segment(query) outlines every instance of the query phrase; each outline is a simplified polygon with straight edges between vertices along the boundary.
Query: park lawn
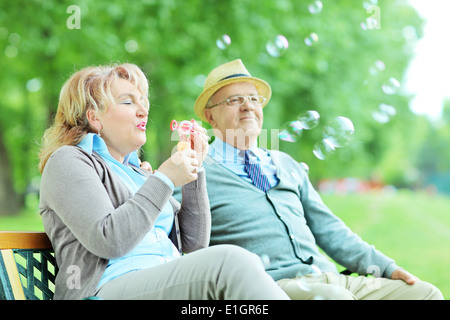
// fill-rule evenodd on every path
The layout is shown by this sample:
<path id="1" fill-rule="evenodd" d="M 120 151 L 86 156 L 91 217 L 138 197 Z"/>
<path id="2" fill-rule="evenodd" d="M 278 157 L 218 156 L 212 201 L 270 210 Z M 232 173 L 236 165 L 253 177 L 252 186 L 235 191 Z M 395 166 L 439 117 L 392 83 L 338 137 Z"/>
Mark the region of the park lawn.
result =
<path id="1" fill-rule="evenodd" d="M 332 195 L 323 195 L 323 200 L 334 213 L 338 216 L 355 232 L 368 242 L 387 255 L 396 260 L 397 264 L 403 267 L 420 278 L 437 286 L 442 292 L 446 299 L 450 299 L 450 279 L 449 275 L 450 265 L 450 197 L 435 196 L 403 190 L 395 192 L 378 192 L 362 194 Z M 24 214 L 10 217 L 0 217 L 0 230 L 44 231 L 39 214 L 32 210 L 27 210 Z"/>
<path id="2" fill-rule="evenodd" d="M 342 195 L 324 195 L 323 200 L 334 213 L 338 216 L 355 232 L 363 239 L 373 245 L 379 250 L 395 260 L 397 264 L 420 278 L 437 286 L 442 292 L 446 299 L 450 299 L 450 278 L 448 272 L 450 268 L 450 197 L 434 196 L 423 193 L 417 193 L 405 190 L 392 193 L 377 193 Z"/>

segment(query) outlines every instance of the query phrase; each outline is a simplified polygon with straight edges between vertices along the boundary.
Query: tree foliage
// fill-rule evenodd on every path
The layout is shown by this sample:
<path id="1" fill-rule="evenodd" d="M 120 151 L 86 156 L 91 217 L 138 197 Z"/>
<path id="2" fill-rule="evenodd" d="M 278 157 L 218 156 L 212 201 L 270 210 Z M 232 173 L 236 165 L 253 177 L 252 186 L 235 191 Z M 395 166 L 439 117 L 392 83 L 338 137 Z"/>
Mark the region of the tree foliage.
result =
<path id="1" fill-rule="evenodd" d="M 401 82 L 413 53 L 414 43 L 420 38 L 422 21 L 406 1 L 381 0 L 377 1 L 323 0 L 320 12 L 313 14 L 307 8 L 314 0 L 225 0 L 189 0 L 91 1 L 7 0 L 0 3 L 0 85 L 2 89 L 0 104 L 0 149 L 4 146 L 1 166 L 12 175 L 0 174 L 0 178 L 21 200 L 38 174 L 37 155 L 41 136 L 50 123 L 57 107 L 59 91 L 63 83 L 74 71 L 89 65 L 128 61 L 140 65 L 150 80 L 151 109 L 147 143 L 144 147 L 142 157 L 156 167 L 169 156 L 176 142 L 171 141 L 170 121 L 195 118 L 192 105 L 201 91 L 206 74 L 216 66 L 232 59 L 241 58 L 252 74 L 268 81 L 274 90 L 272 100 L 265 110 L 264 129 L 281 129 L 286 122 L 294 120 L 303 110 L 317 110 L 321 115 L 319 127 L 304 133 L 297 143 L 279 142 L 279 148 L 311 167 L 310 174 L 313 181 L 328 177 L 355 176 L 367 179 L 375 172 L 387 183 L 404 183 L 406 179 L 405 168 L 417 168 L 418 162 L 415 157 L 429 128 L 428 122 L 423 122 L 411 113 L 408 107 L 410 97 L 404 94 L 385 95 L 380 86 L 392 76 Z M 351 145 L 337 150 L 328 160 L 318 160 L 312 153 L 313 144 L 321 139 L 323 125 L 336 116 L 345 116 L 353 121 L 355 132 Z M 284 35 L 289 41 L 288 50 L 279 57 L 272 57 L 266 50 L 266 43 L 278 35 Z M 397 113 L 390 122 L 382 124 L 373 120 L 372 114 L 381 103 L 394 105 Z M 366 27 L 373 15 L 367 7 L 378 9 L 381 24 L 374 28 Z M 231 38 L 231 44 L 221 51 L 215 41 L 226 34 Z M 79 29 L 74 24 L 74 12 L 67 9 L 71 6 L 79 8 Z M 320 39 L 309 47 L 304 40 L 313 32 Z M 0 199 L 5 202 L 11 200 L 4 188 L 0 188 Z M 373 69 L 377 61 L 384 65 L 384 70 Z M 412 134 L 411 125 L 422 128 Z"/>

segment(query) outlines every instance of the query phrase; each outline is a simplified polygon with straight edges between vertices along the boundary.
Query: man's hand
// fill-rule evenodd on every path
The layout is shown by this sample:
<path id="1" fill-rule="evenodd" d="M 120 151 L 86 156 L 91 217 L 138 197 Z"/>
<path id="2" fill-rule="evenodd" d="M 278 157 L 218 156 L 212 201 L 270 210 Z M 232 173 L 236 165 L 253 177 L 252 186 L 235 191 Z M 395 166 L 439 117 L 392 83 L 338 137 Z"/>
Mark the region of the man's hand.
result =
<path id="1" fill-rule="evenodd" d="M 396 280 L 402 280 L 408 284 L 411 285 L 415 283 L 418 279 L 418 278 L 414 276 L 405 270 L 401 268 L 397 268 L 393 273 L 392 272 L 391 279 Z"/>

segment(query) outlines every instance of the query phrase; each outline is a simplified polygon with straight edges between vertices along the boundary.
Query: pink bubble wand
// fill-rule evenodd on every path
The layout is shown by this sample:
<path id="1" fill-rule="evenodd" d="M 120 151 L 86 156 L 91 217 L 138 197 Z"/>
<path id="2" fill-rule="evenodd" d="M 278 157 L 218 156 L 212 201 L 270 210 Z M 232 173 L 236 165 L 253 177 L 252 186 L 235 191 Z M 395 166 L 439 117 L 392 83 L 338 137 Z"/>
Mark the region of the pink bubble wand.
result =
<path id="1" fill-rule="evenodd" d="M 177 130 L 177 131 L 179 135 L 179 141 L 177 145 L 177 150 L 180 151 L 191 147 L 190 135 L 195 132 L 194 127 L 198 126 L 194 119 L 190 120 L 192 121 L 184 120 L 179 123 L 175 120 L 172 120 L 170 126 L 171 130 L 173 131 Z"/>

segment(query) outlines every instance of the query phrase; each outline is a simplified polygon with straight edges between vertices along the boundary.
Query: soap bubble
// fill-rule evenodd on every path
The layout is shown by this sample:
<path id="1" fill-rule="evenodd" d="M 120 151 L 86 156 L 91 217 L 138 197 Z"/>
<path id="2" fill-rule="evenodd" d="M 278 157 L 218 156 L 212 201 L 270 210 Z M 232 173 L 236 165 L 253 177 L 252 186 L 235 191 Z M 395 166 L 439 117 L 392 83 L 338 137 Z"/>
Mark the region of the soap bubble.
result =
<path id="1" fill-rule="evenodd" d="M 300 165 L 304 170 L 307 174 L 309 174 L 309 170 L 310 170 L 308 165 L 304 162 L 300 162 Z"/>
<path id="2" fill-rule="evenodd" d="M 288 125 L 282 126 L 284 127 L 279 133 L 279 138 L 284 141 L 289 142 L 296 142 L 299 137 L 301 137 L 302 131 L 302 125 L 300 121 L 296 120 L 297 121 L 292 121 L 287 124 Z"/>
<path id="3" fill-rule="evenodd" d="M 367 9 L 374 5 L 377 5 L 378 4 L 378 0 L 370 0 L 368 1 L 364 1 L 363 4 L 364 9 Z"/>
<path id="4" fill-rule="evenodd" d="M 300 114 L 297 119 L 300 123 L 300 124 L 303 129 L 309 130 L 317 126 L 319 122 L 320 116 L 318 112 L 314 110 L 309 110 L 305 112 Z"/>
<path id="5" fill-rule="evenodd" d="M 127 52 L 132 53 L 136 52 L 138 48 L 138 42 L 134 40 L 128 40 L 125 44 L 125 49 Z"/>
<path id="6" fill-rule="evenodd" d="M 392 77 L 390 79 L 385 82 L 382 86 L 382 89 L 385 94 L 392 95 L 398 92 L 398 91 L 400 87 L 400 82 L 396 79 Z"/>
<path id="7" fill-rule="evenodd" d="M 26 89 L 30 92 L 35 92 L 39 91 L 42 87 L 42 82 L 40 78 L 35 78 L 28 80 L 26 84 Z"/>
<path id="8" fill-rule="evenodd" d="M 348 144 L 352 137 L 354 133 L 354 126 L 351 120 L 345 117 L 339 116 L 334 119 L 324 127 L 324 138 L 328 140 L 335 147 L 342 147 Z"/>
<path id="9" fill-rule="evenodd" d="M 262 254 L 260 257 L 263 264 L 266 270 L 270 265 L 270 257 L 266 254 Z"/>
<path id="10" fill-rule="evenodd" d="M 221 50 L 225 50 L 231 43 L 231 38 L 226 33 L 216 40 L 216 44 L 219 49 Z"/>
<path id="11" fill-rule="evenodd" d="M 17 56 L 18 52 L 18 51 L 17 47 L 13 45 L 10 45 L 5 48 L 5 55 L 9 58 L 13 58 Z"/>
<path id="12" fill-rule="evenodd" d="M 312 14 L 316 14 L 321 12 L 323 7 L 323 5 L 321 1 L 315 1 L 309 5 L 308 8 L 309 12 Z"/>
<path id="13" fill-rule="evenodd" d="M 287 50 L 289 46 L 288 40 L 282 35 L 277 35 L 273 41 L 268 41 L 266 45 L 266 49 L 269 55 L 273 57 L 279 57 L 283 55 Z"/>
<path id="14" fill-rule="evenodd" d="M 309 275 L 318 278 L 316 277 L 320 277 L 322 274 L 321 270 L 315 265 L 310 265 L 309 271 L 310 271 Z"/>
<path id="15" fill-rule="evenodd" d="M 370 67 L 369 68 L 369 73 L 374 76 L 378 74 L 380 72 L 385 70 L 385 65 L 383 61 L 382 60 L 378 60 Z"/>
<path id="16" fill-rule="evenodd" d="M 317 278 L 318 279 L 322 276 L 322 272 L 321 271 L 317 266 L 313 265 L 309 265 L 307 269 L 296 274 L 296 282 L 297 284 L 302 290 L 307 291 L 311 291 L 311 288 L 310 283 L 313 282 L 311 283 L 317 282 Z"/>
<path id="17" fill-rule="evenodd" d="M 322 139 L 314 145 L 313 149 L 313 153 L 318 159 L 323 160 L 324 160 L 335 151 L 335 146 L 327 139 Z"/>
<path id="18" fill-rule="evenodd" d="M 354 133 L 354 128 L 353 124 L 351 120 L 345 117 L 339 116 L 334 119 L 327 124 L 324 128 L 323 134 L 323 138 L 314 145 L 313 150 L 314 155 L 320 160 L 324 160 L 335 151 L 336 148 L 342 147 L 347 145 L 350 141 Z"/>
<path id="19" fill-rule="evenodd" d="M 313 32 L 314 33 L 309 34 L 304 40 L 304 41 L 306 45 L 311 47 L 314 44 L 319 41 L 319 38 L 317 34 Z"/>
<path id="20" fill-rule="evenodd" d="M 309 130 L 317 126 L 319 122 L 320 116 L 318 112 L 314 110 L 308 110 L 298 115 L 297 120 L 289 122 L 285 125 L 283 127 L 279 134 L 279 138 L 284 141 L 289 142 L 296 142 L 299 137 L 301 137 L 303 130 Z"/>
<path id="21" fill-rule="evenodd" d="M 382 103 L 381 103 L 378 108 L 378 109 L 372 112 L 372 116 L 374 120 L 380 123 L 385 123 L 389 122 L 392 117 L 396 115 L 397 111 L 396 110 L 393 106 Z"/>

